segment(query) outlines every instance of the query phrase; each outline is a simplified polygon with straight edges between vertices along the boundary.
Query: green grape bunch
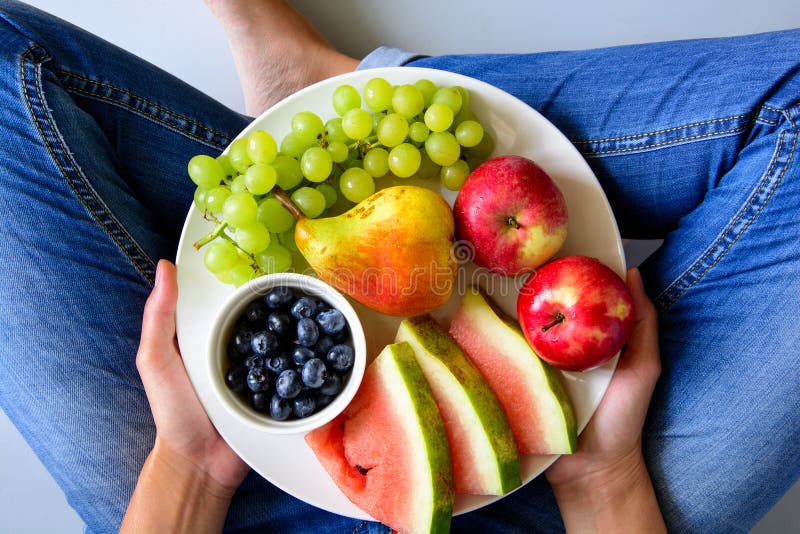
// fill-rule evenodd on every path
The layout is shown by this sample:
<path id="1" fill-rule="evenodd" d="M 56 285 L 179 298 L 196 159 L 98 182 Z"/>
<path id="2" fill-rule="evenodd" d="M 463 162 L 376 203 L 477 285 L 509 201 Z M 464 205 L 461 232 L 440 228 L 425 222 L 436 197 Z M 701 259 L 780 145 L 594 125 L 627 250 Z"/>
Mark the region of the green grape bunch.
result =
<path id="1" fill-rule="evenodd" d="M 290 130 L 279 142 L 268 132 L 259 130 L 234 140 L 223 155 L 196 155 L 188 162 L 188 174 L 196 186 L 193 203 L 206 220 L 214 223 L 213 229 L 193 245 L 199 250 L 203 248 L 204 266 L 223 283 L 239 286 L 257 276 L 292 270 L 298 261 L 293 237 L 296 220 L 301 217 L 316 218 L 335 210 L 347 209 L 365 200 L 391 178 L 439 179 L 445 188 L 455 191 L 460 189 L 472 169 L 489 157 L 495 143 L 470 107 L 470 94 L 461 86 L 441 87 L 424 78 L 413 83 L 394 86 L 385 79 L 377 77 L 368 80 L 361 91 L 348 84 L 338 86 L 332 93 L 332 105 L 337 116 L 324 119 L 310 111 L 297 112 L 291 119 Z"/>

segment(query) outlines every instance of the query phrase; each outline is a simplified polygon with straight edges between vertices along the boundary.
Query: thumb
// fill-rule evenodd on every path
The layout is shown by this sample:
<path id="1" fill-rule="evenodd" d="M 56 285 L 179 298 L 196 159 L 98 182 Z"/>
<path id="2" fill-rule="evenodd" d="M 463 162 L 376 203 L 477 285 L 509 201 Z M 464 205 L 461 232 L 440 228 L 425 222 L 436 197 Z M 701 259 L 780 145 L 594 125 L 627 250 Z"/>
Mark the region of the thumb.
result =
<path id="1" fill-rule="evenodd" d="M 144 308 L 141 339 L 137 359 L 137 365 L 141 373 L 145 367 L 150 369 L 162 367 L 170 361 L 177 351 L 175 339 L 176 334 L 175 313 L 178 292 L 175 265 L 165 260 L 159 260 L 156 272 L 156 282 Z"/>
<path id="2" fill-rule="evenodd" d="M 657 315 L 655 307 L 645 292 L 640 272 L 635 268 L 628 269 L 626 284 L 632 295 L 634 306 L 634 331 L 624 350 L 623 356 L 619 363 L 622 369 L 632 368 L 646 374 L 648 382 L 655 383 L 660 373 L 660 361 L 658 339 L 658 326 Z"/>

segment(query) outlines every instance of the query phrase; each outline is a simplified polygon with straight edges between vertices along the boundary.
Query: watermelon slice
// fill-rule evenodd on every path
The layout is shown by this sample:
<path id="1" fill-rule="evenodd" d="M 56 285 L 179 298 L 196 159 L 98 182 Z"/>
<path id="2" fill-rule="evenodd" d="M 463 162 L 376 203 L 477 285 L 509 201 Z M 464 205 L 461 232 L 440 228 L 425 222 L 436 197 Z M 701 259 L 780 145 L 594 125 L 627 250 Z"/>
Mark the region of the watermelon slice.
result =
<path id="1" fill-rule="evenodd" d="M 427 315 L 402 321 L 396 337 L 396 341 L 406 341 L 410 344 L 431 388 L 443 419 L 450 446 L 456 491 L 461 493 L 488 495 L 502 495 L 521 485 L 519 456 L 513 434 L 503 411 L 491 389 L 479 372 L 448 333 L 431 316 Z"/>
<path id="2" fill-rule="evenodd" d="M 362 383 L 354 399 L 342 414 L 326 425 L 307 434 L 305 440 L 336 484 L 351 501 L 377 520 L 400 532 L 449 532 L 454 494 L 451 458 L 444 426 L 430 388 L 408 342 L 387 346 L 366 370 Z"/>
<path id="3" fill-rule="evenodd" d="M 476 288 L 466 292 L 452 321 L 449 332 L 484 376 L 504 409 L 518 446 L 519 452 L 523 454 L 562 454 L 574 452 L 577 446 L 576 422 L 571 404 L 556 371 L 539 359 L 528 343 L 518 326 L 497 312 Z"/>

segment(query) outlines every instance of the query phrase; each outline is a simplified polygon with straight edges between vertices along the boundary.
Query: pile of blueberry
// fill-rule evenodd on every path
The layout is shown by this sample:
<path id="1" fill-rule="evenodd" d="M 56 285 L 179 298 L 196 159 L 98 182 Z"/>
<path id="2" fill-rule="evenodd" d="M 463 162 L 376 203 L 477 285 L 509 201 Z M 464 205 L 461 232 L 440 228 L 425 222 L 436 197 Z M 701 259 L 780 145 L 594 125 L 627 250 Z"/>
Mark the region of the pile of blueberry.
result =
<path id="1" fill-rule="evenodd" d="M 227 347 L 227 354 L 230 365 L 226 375 L 226 384 L 230 390 L 243 396 L 257 412 L 264 413 L 279 421 L 310 416 L 329 404 L 344 387 L 354 363 L 354 352 L 350 332 L 343 313 L 326 302 L 284 286 L 271 288 L 266 295 L 251 302 L 236 323 Z"/>

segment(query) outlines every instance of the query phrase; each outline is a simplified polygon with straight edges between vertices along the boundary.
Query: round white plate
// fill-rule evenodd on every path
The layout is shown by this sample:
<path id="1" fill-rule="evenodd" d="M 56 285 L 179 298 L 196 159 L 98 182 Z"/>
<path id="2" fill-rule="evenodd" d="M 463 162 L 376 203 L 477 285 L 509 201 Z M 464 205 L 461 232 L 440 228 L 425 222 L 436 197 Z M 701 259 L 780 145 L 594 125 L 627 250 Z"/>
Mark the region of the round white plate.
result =
<path id="1" fill-rule="evenodd" d="M 312 110 L 325 120 L 335 116 L 331 101 L 332 91 L 346 82 L 360 89 L 370 78 L 381 76 L 393 84 L 411 83 L 426 77 L 440 86 L 461 85 L 470 92 L 472 108 L 496 141 L 495 155 L 514 154 L 532 158 L 556 181 L 565 195 L 569 214 L 568 238 L 559 255 L 581 254 L 595 257 L 624 277 L 624 257 L 619 233 L 608 202 L 593 173 L 575 148 L 549 121 L 518 99 L 492 86 L 471 78 L 439 70 L 401 67 L 353 72 L 315 84 L 283 100 L 254 121 L 240 136 L 245 136 L 256 129 L 266 130 L 279 140 L 290 131 L 290 120 L 295 112 Z M 215 312 L 234 287 L 222 284 L 203 268 L 202 254 L 193 249 L 192 244 L 211 230 L 211 226 L 193 206 L 186 220 L 177 254 L 179 297 L 177 312 L 178 340 L 189 376 L 205 409 L 222 436 L 251 467 L 281 489 L 310 504 L 338 514 L 363 519 L 370 518 L 342 494 L 321 466 L 301 436 L 271 435 L 241 424 L 229 414 L 212 394 L 205 364 L 209 327 Z M 574 407 L 579 430 L 584 428 L 603 395 L 616 365 L 615 358 L 599 368 L 583 373 L 563 373 L 565 385 Z M 470 264 L 461 269 L 458 286 L 451 301 L 434 314 L 445 326 L 454 312 L 465 284 L 476 283 L 486 289 L 506 312 L 515 317 L 518 281 L 498 276 L 478 276 Z M 354 304 L 364 326 L 370 358 L 376 356 L 385 345 L 393 341 L 400 319 L 375 313 L 362 305 Z M 522 476 L 524 483 L 532 480 L 555 460 L 556 456 L 522 456 Z M 494 502 L 500 497 L 457 495 L 453 513 L 463 513 Z M 434 188 L 452 203 L 456 194 L 441 187 L 437 179 L 419 184 Z"/>

